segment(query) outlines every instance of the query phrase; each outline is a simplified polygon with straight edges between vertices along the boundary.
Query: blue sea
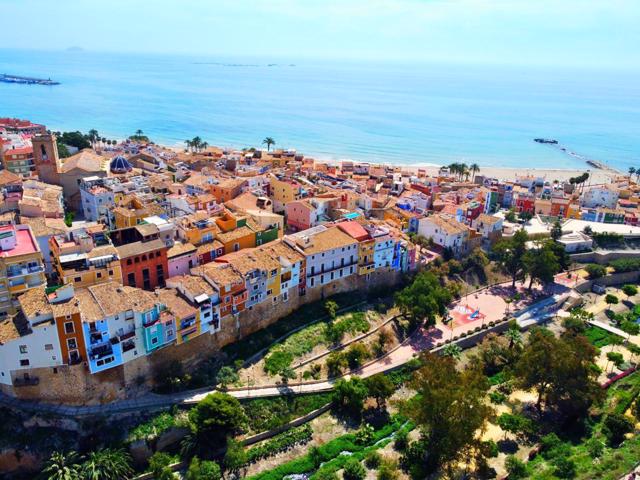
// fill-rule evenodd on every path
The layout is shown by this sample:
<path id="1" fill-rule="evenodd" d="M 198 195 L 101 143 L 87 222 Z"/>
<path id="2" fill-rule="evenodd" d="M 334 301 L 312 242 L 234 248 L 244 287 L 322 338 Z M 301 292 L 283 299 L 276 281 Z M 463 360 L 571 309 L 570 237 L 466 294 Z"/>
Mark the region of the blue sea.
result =
<path id="1" fill-rule="evenodd" d="M 49 78 L 61 82 L 58 86 L 16 85 L 0 83 L 0 116 L 14 116 L 45 124 L 53 130 L 98 130 L 103 137 L 122 139 L 140 129 L 157 142 L 174 145 L 198 135 L 213 145 L 235 147 L 260 146 L 263 137 L 274 137 L 278 147 L 293 148 L 318 158 L 418 164 L 478 163 L 482 166 L 569 168 L 586 168 L 583 157 L 601 161 L 625 171 L 629 166 L 640 167 L 640 73 L 636 71 L 604 71 L 580 69 L 449 64 L 352 62 L 287 58 L 239 58 L 117 54 L 86 52 L 43 52 L 0 49 L 0 73 Z M 532 142 L 535 137 L 553 138 L 582 157 L 573 157 L 553 147 Z"/>

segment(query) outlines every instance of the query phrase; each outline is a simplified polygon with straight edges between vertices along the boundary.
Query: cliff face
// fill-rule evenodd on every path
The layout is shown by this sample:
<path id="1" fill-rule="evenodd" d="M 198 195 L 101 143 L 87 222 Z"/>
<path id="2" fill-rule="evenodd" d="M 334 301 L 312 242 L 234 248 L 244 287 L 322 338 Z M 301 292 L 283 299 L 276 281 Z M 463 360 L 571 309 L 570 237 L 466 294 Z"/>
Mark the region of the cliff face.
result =
<path id="1" fill-rule="evenodd" d="M 181 362 L 187 373 L 201 362 L 220 352 L 222 348 L 268 326 L 296 310 L 302 305 L 322 300 L 339 293 L 393 286 L 401 281 L 401 273 L 392 270 L 374 272 L 368 275 L 354 276 L 338 280 L 319 288 L 308 289 L 305 295 L 301 296 L 293 289 L 287 302 L 270 303 L 264 302 L 240 313 L 237 318 L 230 316 L 222 318 L 220 331 L 213 334 L 205 333 L 180 345 L 173 344 L 151 354 L 134 360 L 117 367 L 92 375 L 84 365 L 34 369 L 30 375 L 39 378 L 39 384 L 16 387 L 3 386 L 3 393 L 20 398 L 75 405 L 101 404 L 141 395 L 150 390 L 154 373 L 162 370 L 175 361 Z"/>

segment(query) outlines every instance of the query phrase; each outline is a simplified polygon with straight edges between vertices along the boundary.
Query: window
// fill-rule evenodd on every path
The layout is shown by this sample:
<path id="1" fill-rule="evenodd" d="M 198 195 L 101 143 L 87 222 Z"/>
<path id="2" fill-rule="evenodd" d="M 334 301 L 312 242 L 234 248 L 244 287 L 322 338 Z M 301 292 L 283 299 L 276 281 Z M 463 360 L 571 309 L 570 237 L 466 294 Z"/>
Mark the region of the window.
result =
<path id="1" fill-rule="evenodd" d="M 64 327 L 65 333 L 68 334 L 75 333 L 74 323 L 72 322 L 65 322 Z"/>
<path id="2" fill-rule="evenodd" d="M 74 279 L 74 283 L 78 283 L 82 282 L 82 277 L 75 277 Z"/>
<path id="3" fill-rule="evenodd" d="M 21 354 L 26 354 L 27 352 L 27 346 L 25 345 L 20 345 L 19 348 Z"/>
<path id="4" fill-rule="evenodd" d="M 271 274 L 272 277 L 276 275 L 277 273 L 277 269 L 273 269 L 270 274 Z"/>
<path id="5" fill-rule="evenodd" d="M 267 290 L 267 296 L 273 295 L 271 294 L 273 293 L 272 289 L 268 289 L 270 290 Z"/>
<path id="6" fill-rule="evenodd" d="M 21 360 L 20 361 L 20 366 L 24 366 L 23 367 L 31 365 L 28 359 L 23 359 Z"/>
<path id="7" fill-rule="evenodd" d="M 154 345 L 158 343 L 158 339 L 159 338 L 155 337 L 151 339 L 151 344 Z M 168 332 L 167 333 L 168 335 Z"/>
<path id="8" fill-rule="evenodd" d="M 132 287 L 136 287 L 136 284 L 135 273 L 132 272 L 127 275 L 127 284 Z"/>
<path id="9" fill-rule="evenodd" d="M 135 263 L 139 263 L 140 261 L 139 257 L 135 257 L 134 262 Z"/>
<path id="10" fill-rule="evenodd" d="M 129 258 L 126 263 L 128 264 L 126 265 L 132 265 L 132 261 L 131 258 Z"/>
<path id="11" fill-rule="evenodd" d="M 102 278 L 102 274 L 101 272 L 97 272 L 96 276 L 98 277 L 96 278 Z"/>
<path id="12" fill-rule="evenodd" d="M 67 346 L 69 350 L 72 350 L 77 349 L 77 342 L 75 338 L 69 338 L 71 339 L 67 339 Z"/>
<path id="13" fill-rule="evenodd" d="M 53 350 L 53 345 L 51 344 L 45 344 L 44 348 L 46 352 L 47 351 Z"/>

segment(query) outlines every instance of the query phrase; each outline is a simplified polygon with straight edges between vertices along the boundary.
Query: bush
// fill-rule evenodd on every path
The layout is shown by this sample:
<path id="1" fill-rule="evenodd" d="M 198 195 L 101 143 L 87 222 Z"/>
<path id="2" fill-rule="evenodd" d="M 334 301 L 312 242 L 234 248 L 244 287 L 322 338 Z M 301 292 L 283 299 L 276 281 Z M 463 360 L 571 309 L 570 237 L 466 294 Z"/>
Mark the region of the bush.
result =
<path id="1" fill-rule="evenodd" d="M 366 471 L 360 462 L 355 458 L 349 458 L 346 462 L 344 466 L 343 475 L 343 480 L 363 480 L 366 476 Z"/>
<path id="2" fill-rule="evenodd" d="M 628 297 L 634 296 L 638 293 L 638 289 L 635 285 L 627 284 L 622 287 L 622 289 L 623 293 Z"/>
<path id="3" fill-rule="evenodd" d="M 229 366 L 223 366 L 218 372 L 216 376 L 216 380 L 219 385 L 224 389 L 229 385 L 237 383 L 239 380 L 239 376 L 237 372 L 233 367 Z"/>
<path id="4" fill-rule="evenodd" d="M 376 478 L 376 480 L 397 480 L 399 476 L 398 471 L 398 463 L 390 459 L 383 459 L 380 464 Z"/>
<path id="5" fill-rule="evenodd" d="M 525 463 L 523 462 L 513 455 L 508 455 L 505 461 L 505 467 L 509 475 L 509 480 L 517 480 L 525 478 L 527 475 L 527 469 Z"/>
<path id="6" fill-rule="evenodd" d="M 558 478 L 565 479 L 571 479 L 575 477 L 576 473 L 576 467 L 575 463 L 571 460 L 565 457 L 558 457 L 553 460 L 554 469 L 554 473 Z"/>
<path id="7" fill-rule="evenodd" d="M 587 264 L 589 265 L 585 266 L 585 271 L 587 272 L 590 279 L 595 279 L 600 278 L 606 275 L 606 269 L 604 266 L 597 264 Z"/>
<path id="8" fill-rule="evenodd" d="M 403 452 L 405 451 L 408 445 L 409 441 L 408 436 L 408 432 L 404 430 L 401 430 L 396 433 L 394 440 L 394 448 L 396 451 Z"/>
<path id="9" fill-rule="evenodd" d="M 149 466 L 148 470 L 153 474 L 155 478 L 160 480 L 176 478 L 169 467 L 173 460 L 171 456 L 165 453 L 161 452 L 156 452 L 150 457 L 149 462 Z"/>
<path id="10" fill-rule="evenodd" d="M 265 358 L 264 367 L 265 372 L 271 375 L 278 375 L 285 370 L 290 367 L 293 361 L 293 355 L 289 352 L 280 350 L 276 350 Z"/>
<path id="11" fill-rule="evenodd" d="M 615 446 L 619 445 L 624 439 L 626 434 L 632 432 L 634 428 L 634 423 L 623 414 L 613 413 L 606 416 L 604 421 L 602 430 L 610 445 Z"/>
<path id="12" fill-rule="evenodd" d="M 333 394 L 333 400 L 337 409 L 353 415 L 360 415 L 364 406 L 364 401 L 368 395 L 368 390 L 363 380 L 358 377 L 353 377 L 349 380 L 340 379 L 335 384 Z"/>
<path id="13" fill-rule="evenodd" d="M 329 377 L 339 377 L 348 366 L 348 361 L 346 357 L 343 352 L 331 352 L 327 357 L 326 362 L 326 366 L 328 371 Z"/>
<path id="14" fill-rule="evenodd" d="M 380 465 L 381 460 L 381 456 L 377 451 L 373 450 L 373 451 L 368 452 L 365 457 L 364 462 L 367 468 L 370 469 L 377 469 Z"/>
<path id="15" fill-rule="evenodd" d="M 220 480 L 222 477 L 220 468 L 218 464 L 212 461 L 202 461 L 197 457 L 193 457 L 186 473 L 185 480 Z"/>
<path id="16" fill-rule="evenodd" d="M 351 369 L 356 369 L 360 367 L 370 356 L 370 352 L 366 345 L 358 342 L 353 344 L 346 350 L 344 354 Z"/>
<path id="17" fill-rule="evenodd" d="M 224 393 L 217 392 L 208 395 L 203 399 L 193 408 L 189 411 L 189 419 L 193 432 L 196 436 L 199 444 L 202 446 L 206 445 L 215 448 L 219 448 L 224 442 L 227 436 L 241 432 L 247 423 L 247 418 L 240 403 L 236 398 Z"/>
<path id="18" fill-rule="evenodd" d="M 498 391 L 494 391 L 489 394 L 489 396 L 491 403 L 493 403 L 497 405 L 504 403 L 506 399 L 506 395 Z"/>
<path id="19" fill-rule="evenodd" d="M 636 258 L 622 258 L 612 261 L 609 265 L 614 269 L 615 273 L 630 272 L 640 270 L 640 259 Z"/>
<path id="20" fill-rule="evenodd" d="M 568 447 L 555 433 L 549 433 L 541 438 L 540 443 L 541 447 L 540 452 L 544 458 L 548 460 L 556 457 L 565 453 Z"/>

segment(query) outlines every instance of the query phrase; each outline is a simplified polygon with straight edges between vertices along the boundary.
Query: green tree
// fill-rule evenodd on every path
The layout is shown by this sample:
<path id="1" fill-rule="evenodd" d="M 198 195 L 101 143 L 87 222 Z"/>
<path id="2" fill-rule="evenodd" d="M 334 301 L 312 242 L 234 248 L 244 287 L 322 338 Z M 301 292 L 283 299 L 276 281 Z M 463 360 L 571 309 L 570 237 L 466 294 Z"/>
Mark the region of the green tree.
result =
<path id="1" fill-rule="evenodd" d="M 331 320 L 334 320 L 336 317 L 338 309 L 338 305 L 335 301 L 331 300 L 327 300 L 324 305 L 324 308 L 327 314 Z"/>
<path id="2" fill-rule="evenodd" d="M 355 416 L 359 416 L 364 408 L 364 402 L 369 394 L 366 385 L 362 379 L 356 376 L 352 376 L 349 380 L 340 379 L 335 383 L 333 391 L 333 401 L 337 409 Z"/>
<path id="3" fill-rule="evenodd" d="M 588 312 L 581 308 L 572 309 L 569 317 L 563 320 L 562 325 L 565 330 L 564 334 L 575 336 L 576 335 L 582 335 L 586 331 L 587 325 L 587 321 L 593 320 L 594 316 L 592 313 Z"/>
<path id="4" fill-rule="evenodd" d="M 247 423 L 247 418 L 239 400 L 225 393 L 216 392 L 205 396 L 189 413 L 189 421 L 192 432 L 195 436 L 198 446 L 205 449 L 210 448 L 218 448 L 223 445 L 227 436 L 241 432 Z"/>
<path id="5" fill-rule="evenodd" d="M 597 374 L 593 368 L 597 352 L 584 336 L 563 335 L 558 339 L 548 329 L 536 328 L 531 331 L 528 342 L 514 367 L 514 373 L 516 381 L 520 387 L 526 390 L 535 390 L 538 394 L 536 405 L 540 413 L 544 404 L 546 408 L 554 408 L 561 412 L 578 417 L 585 414 L 590 406 L 602 399 L 602 390 L 597 382 Z"/>
<path id="6" fill-rule="evenodd" d="M 248 462 L 248 456 L 241 442 L 239 442 L 231 438 L 227 438 L 227 448 L 223 460 L 224 469 L 238 477 L 241 470 Z"/>
<path id="7" fill-rule="evenodd" d="M 497 421 L 498 426 L 506 433 L 510 433 L 517 436 L 529 436 L 535 432 L 535 428 L 534 424 L 530 419 L 519 414 L 502 413 L 498 418 Z"/>
<path id="8" fill-rule="evenodd" d="M 193 457 L 186 473 L 185 480 L 221 480 L 222 478 L 221 470 L 218 464 L 212 461 L 205 461 L 201 460 L 197 457 Z"/>
<path id="9" fill-rule="evenodd" d="M 608 362 L 612 362 L 615 366 L 619 368 L 624 362 L 624 358 L 622 354 L 618 352 L 615 352 L 611 351 L 613 352 L 608 352 L 606 355 Z"/>
<path id="10" fill-rule="evenodd" d="M 372 376 L 365 379 L 365 385 L 368 391 L 368 396 L 373 397 L 376 401 L 378 408 L 384 407 L 388 398 L 392 396 L 396 389 L 393 383 L 387 375 L 381 373 Z"/>
<path id="11" fill-rule="evenodd" d="M 237 383 L 239 381 L 239 377 L 238 373 L 234 367 L 228 366 L 221 367 L 216 376 L 216 380 L 219 385 L 224 389 L 225 389 L 230 385 Z"/>
<path id="12" fill-rule="evenodd" d="M 533 217 L 533 213 L 528 211 L 521 211 L 518 216 L 521 221 L 525 223 L 529 222 Z"/>
<path id="13" fill-rule="evenodd" d="M 612 294 L 607 294 L 605 297 L 605 303 L 610 306 L 613 305 L 615 305 L 619 303 L 619 301 L 618 297 Z"/>
<path id="14" fill-rule="evenodd" d="M 523 261 L 525 270 L 530 277 L 529 291 L 531 290 L 534 281 L 538 281 L 544 285 L 548 285 L 554 281 L 554 277 L 561 269 L 555 253 L 550 247 L 548 243 L 544 243 L 540 248 L 531 249 L 525 253 Z"/>
<path id="15" fill-rule="evenodd" d="M 505 215 L 505 220 L 511 223 L 515 223 L 517 220 L 516 213 L 515 209 L 512 208 L 508 210 Z"/>
<path id="16" fill-rule="evenodd" d="M 129 454 L 122 449 L 111 449 L 107 448 L 91 452 L 81 466 L 82 477 L 86 480 L 100 480 L 123 479 L 130 478 L 134 471 L 131 465 L 131 458 Z"/>
<path id="17" fill-rule="evenodd" d="M 80 467 L 79 463 L 80 459 L 79 455 L 75 452 L 71 451 L 66 453 L 62 452 L 54 451 L 46 462 L 42 471 L 43 476 L 48 480 L 80 480 Z"/>
<path id="18" fill-rule="evenodd" d="M 554 241 L 558 241 L 562 236 L 563 235 L 562 226 L 559 220 L 556 220 L 553 225 L 550 231 L 550 235 L 551 237 Z"/>
<path id="19" fill-rule="evenodd" d="M 351 457 L 345 462 L 343 472 L 343 480 L 364 480 L 366 476 L 366 470 L 359 460 L 355 458 Z"/>
<path id="20" fill-rule="evenodd" d="M 267 137 L 263 140 L 262 144 L 267 146 L 268 151 L 270 151 L 270 148 L 276 144 L 275 140 L 271 137 Z"/>
<path id="21" fill-rule="evenodd" d="M 417 274 L 412 283 L 396 294 L 395 301 L 403 314 L 409 316 L 412 321 L 416 325 L 425 320 L 428 325 L 434 325 L 438 316 L 444 316 L 447 312 L 447 307 L 452 299 L 451 293 L 446 288 L 442 287 L 437 277 L 431 272 L 424 271 Z"/>
<path id="22" fill-rule="evenodd" d="M 509 276 L 512 280 L 512 288 L 515 288 L 515 282 L 525 274 L 525 264 L 524 259 L 526 251 L 526 243 L 528 240 L 528 234 L 524 229 L 520 229 L 514 234 L 512 238 L 499 241 L 494 247 L 494 251 L 498 268 L 504 274 Z"/>
<path id="23" fill-rule="evenodd" d="M 622 287 L 623 294 L 624 293 L 629 299 L 629 297 L 634 296 L 638 293 L 638 289 L 635 285 L 627 284 Z"/>
<path id="24" fill-rule="evenodd" d="M 441 467 L 450 475 L 461 460 L 477 456 L 482 449 L 482 443 L 477 432 L 483 430 L 493 410 L 486 401 L 489 384 L 486 378 L 478 368 L 468 368 L 460 371 L 456 369 L 455 362 L 452 358 L 426 353 L 422 355 L 422 367 L 415 372 L 410 387 L 417 392 L 417 396 L 407 401 L 402 409 L 419 427 L 421 435 L 421 445 L 428 446 L 428 455 L 421 465 L 415 465 L 415 460 L 408 460 L 417 469 L 426 468 L 426 472 L 434 472 Z M 425 458 L 418 454 L 407 454 L 407 458 Z"/>

